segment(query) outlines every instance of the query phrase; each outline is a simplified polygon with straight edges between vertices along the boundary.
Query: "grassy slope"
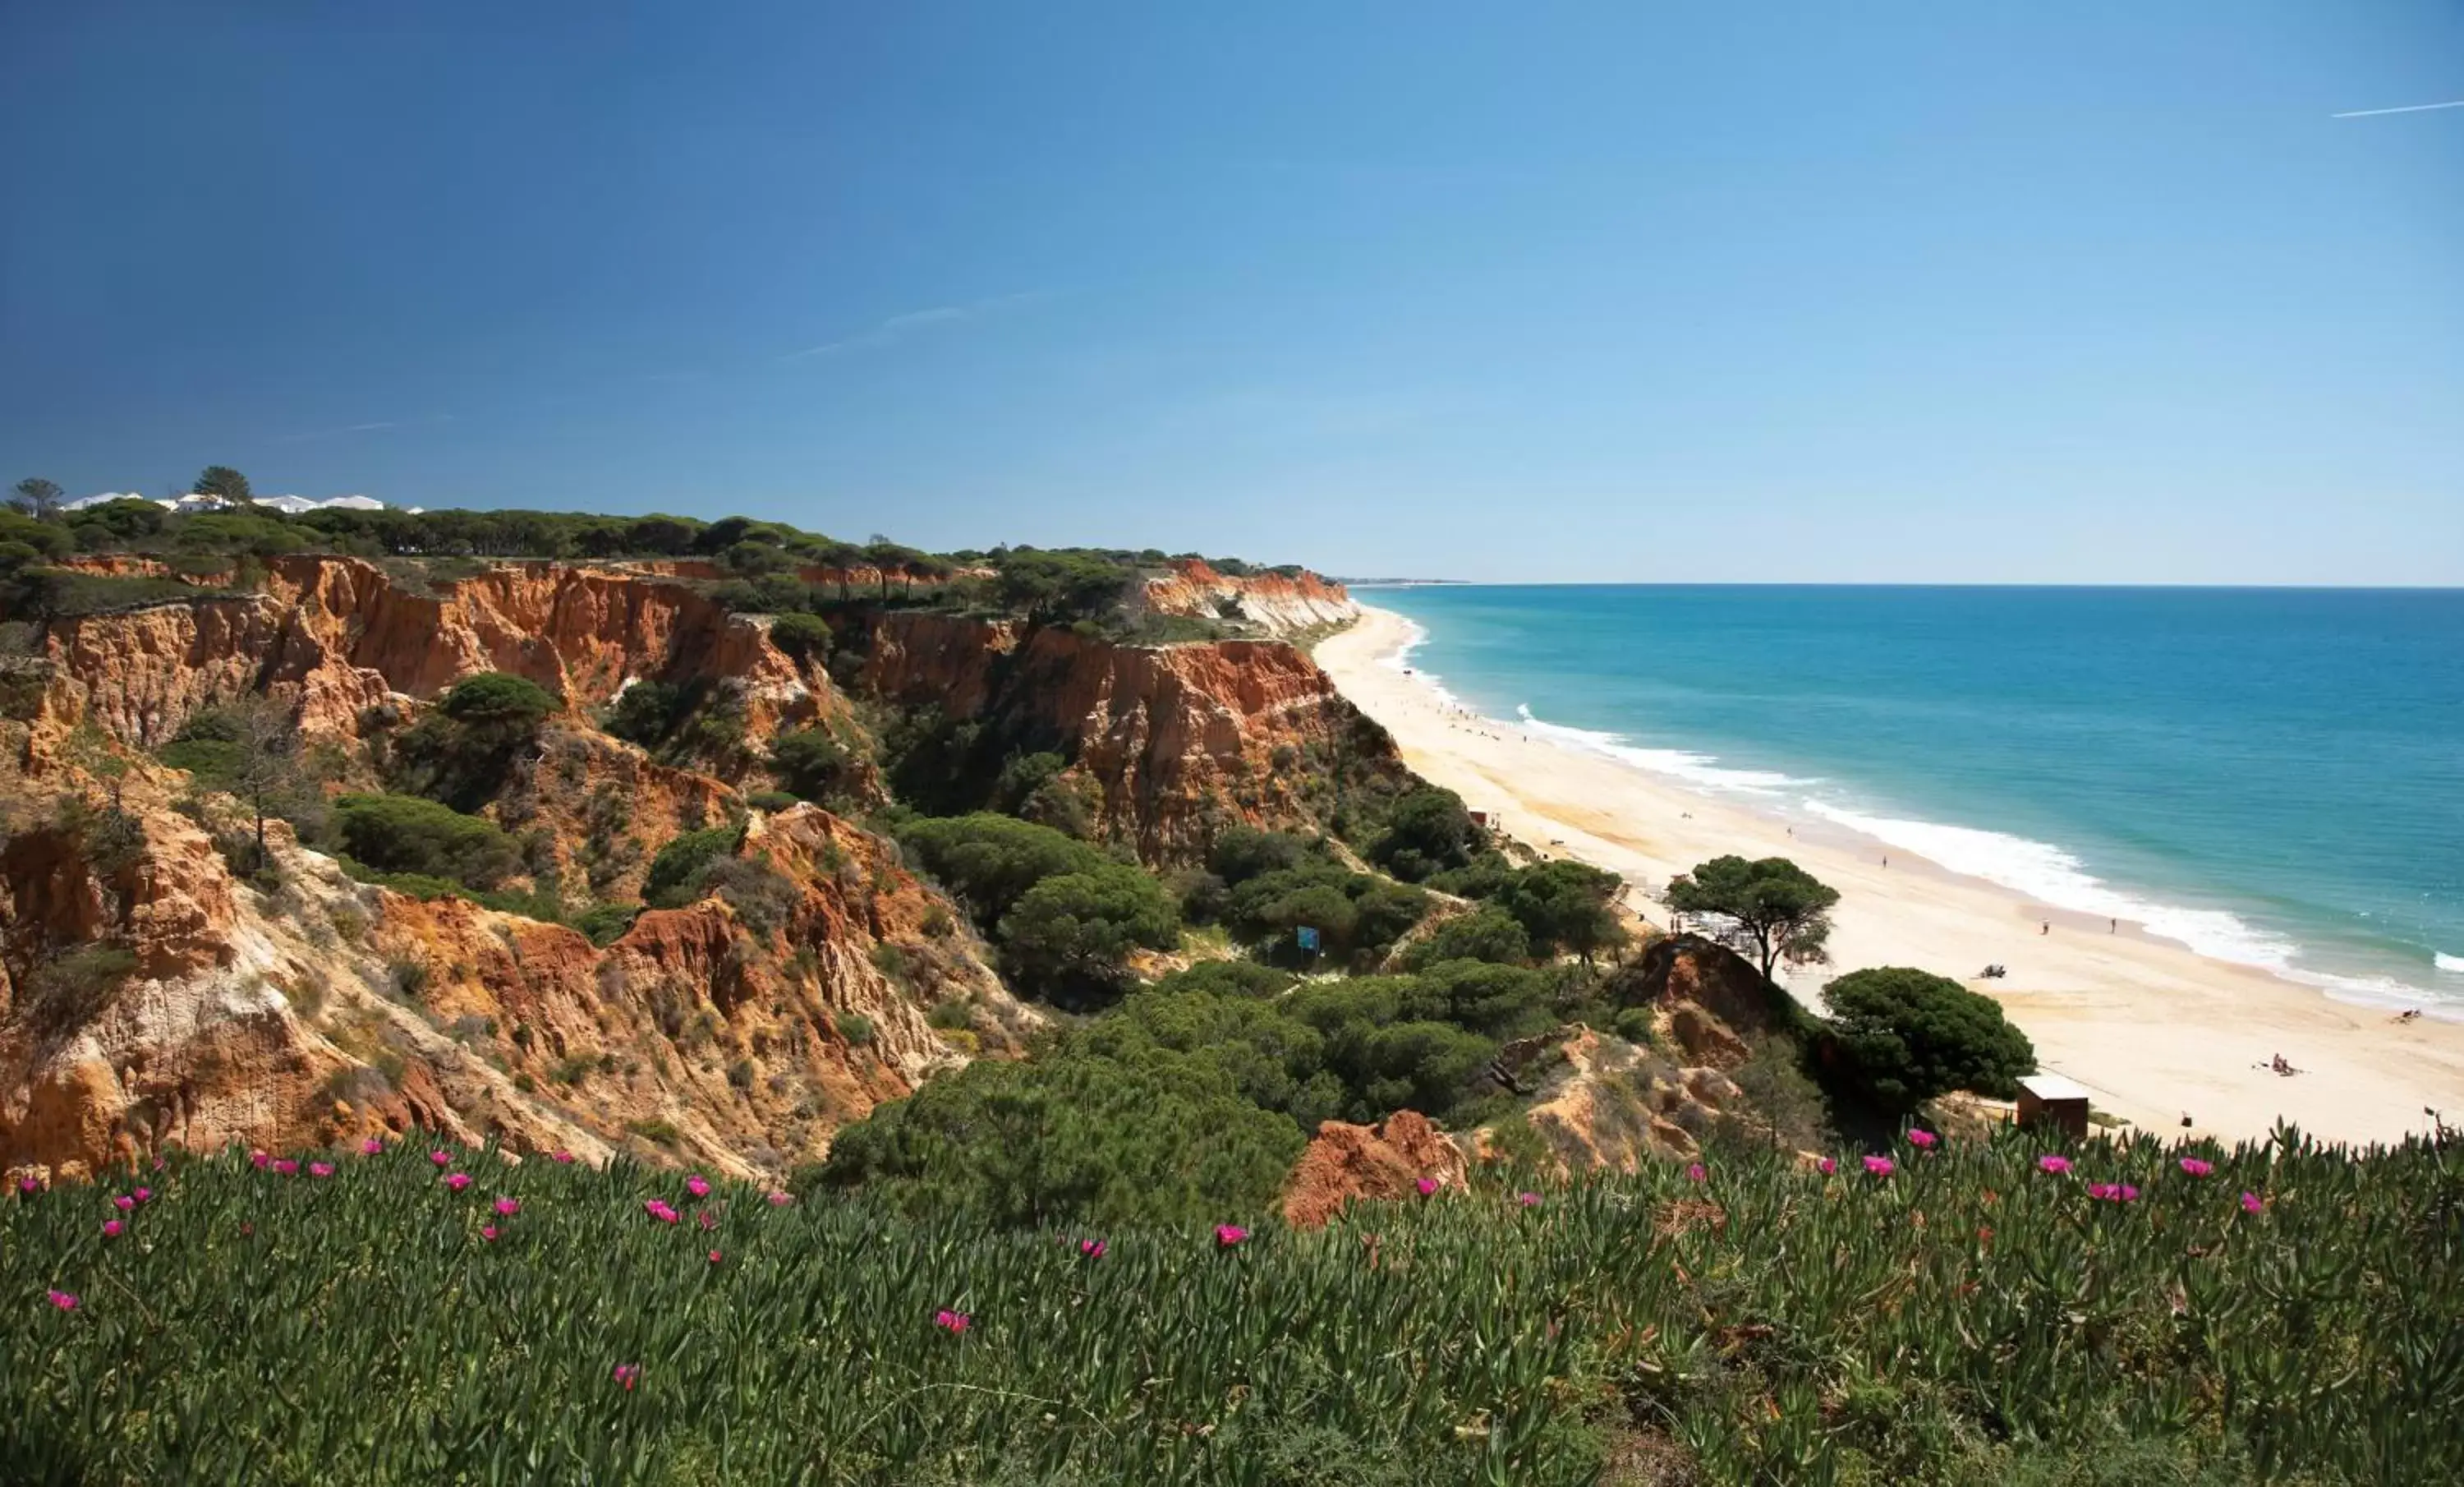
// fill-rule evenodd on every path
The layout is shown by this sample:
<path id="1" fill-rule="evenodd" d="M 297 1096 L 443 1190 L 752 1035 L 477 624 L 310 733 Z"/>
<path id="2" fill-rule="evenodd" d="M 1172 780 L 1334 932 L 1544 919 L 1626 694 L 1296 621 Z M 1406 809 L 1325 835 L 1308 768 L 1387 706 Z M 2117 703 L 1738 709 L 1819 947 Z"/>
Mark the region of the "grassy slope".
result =
<path id="1" fill-rule="evenodd" d="M 2246 1480 L 2441 1482 L 2464 1478 L 2464 1443 L 2448 1408 L 2464 1388 L 2464 1174 L 2455 1152 L 2418 1144 L 2364 1162 L 2297 1146 L 2217 1153 L 2212 1176 L 2189 1176 L 2154 1143 L 2080 1153 L 2074 1176 L 2039 1171 L 2035 1147 L 2008 1143 L 1820 1176 L 1757 1153 L 1547 1192 L 1534 1207 L 1487 1183 L 1302 1235 L 1267 1226 L 1229 1250 L 1209 1231 L 1091 1235 L 980 1232 L 961 1217 L 915 1228 L 829 1200 L 773 1207 L 760 1192 L 722 1187 L 697 1199 L 678 1174 L 452 1156 L 476 1181 L 456 1193 L 423 1147 L 332 1157 L 334 1176 L 255 1169 L 238 1154 L 145 1174 L 153 1196 L 122 1215 L 97 1187 L 9 1197 L 0 1236 L 0 1478 L 64 1481 L 337 1481 L 1564 1483 L 1595 1481 L 1610 1453 L 1679 1463 L 1617 1481 L 2142 1482 Z M 2135 1203 L 2096 1201 L 2087 1182 L 2136 1182 Z M 944 1308 L 973 1318 L 962 1336 L 935 1325 Z M 671 1226 L 644 1212 L 654 1196 L 681 1211 Z"/>

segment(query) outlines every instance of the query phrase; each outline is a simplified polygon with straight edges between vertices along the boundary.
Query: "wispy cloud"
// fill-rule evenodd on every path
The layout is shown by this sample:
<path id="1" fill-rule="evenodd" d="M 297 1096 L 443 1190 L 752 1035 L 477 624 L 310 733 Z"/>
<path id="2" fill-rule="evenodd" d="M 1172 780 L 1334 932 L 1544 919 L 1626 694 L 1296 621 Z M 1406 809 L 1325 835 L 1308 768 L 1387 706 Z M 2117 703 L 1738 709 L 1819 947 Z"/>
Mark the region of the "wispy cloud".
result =
<path id="1" fill-rule="evenodd" d="M 1050 298 L 1047 291 L 1033 291 L 963 303 L 936 306 L 891 316 L 869 328 L 779 356 L 778 360 L 787 362 L 891 346 L 926 331 L 983 318 L 1002 310 Z"/>
<path id="2" fill-rule="evenodd" d="M 2336 113 L 2329 117 L 2335 119 L 2348 119 L 2456 108 L 2464 108 L 2464 99 L 2451 101 Z"/>
<path id="3" fill-rule="evenodd" d="M 401 420 L 382 420 L 278 435 L 275 441 L 279 443 L 297 443 L 343 437 L 358 434 L 453 422 L 455 417 L 451 413 Z"/>

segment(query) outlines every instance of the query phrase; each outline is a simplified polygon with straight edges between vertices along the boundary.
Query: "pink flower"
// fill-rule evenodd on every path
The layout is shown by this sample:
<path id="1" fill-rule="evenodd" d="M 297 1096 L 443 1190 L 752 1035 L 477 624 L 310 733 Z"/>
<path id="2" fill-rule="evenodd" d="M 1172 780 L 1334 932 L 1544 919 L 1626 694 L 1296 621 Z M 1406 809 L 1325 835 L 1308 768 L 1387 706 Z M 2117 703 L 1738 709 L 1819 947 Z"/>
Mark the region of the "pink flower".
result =
<path id="1" fill-rule="evenodd" d="M 1543 1201 L 1538 1193 L 1530 1191 L 1524 1191 L 1517 1194 L 1516 1200 L 1519 1206 L 1526 1208 L 1537 1207 Z"/>
<path id="2" fill-rule="evenodd" d="M 2139 1195 L 2139 1189 L 2133 1186 L 2124 1184 L 2090 1184 L 2086 1190 L 2092 1199 L 2121 1203 L 2133 1202 Z"/>
<path id="3" fill-rule="evenodd" d="M 40 1184 L 37 1178 L 30 1174 L 19 1176 L 16 1186 L 20 1195 L 32 1196 L 40 1190 Z"/>
<path id="4" fill-rule="evenodd" d="M 149 1187 L 140 1187 L 133 1190 L 133 1198 L 139 1203 L 149 1201 L 152 1195 Z"/>
<path id="5" fill-rule="evenodd" d="M 310 1163 L 308 1169 L 312 1176 L 319 1178 L 330 1177 L 336 1170 L 335 1166 L 331 1164 L 319 1161 Z"/>
<path id="6" fill-rule="evenodd" d="M 106 1237 L 117 1237 L 123 1232 L 123 1226 L 121 1220 L 115 1218 L 106 1221 L 102 1227 L 102 1232 Z"/>
<path id="7" fill-rule="evenodd" d="M 628 1391 L 632 1390 L 641 1371 L 639 1365 L 619 1365 L 614 1366 L 613 1379 Z"/>
<path id="8" fill-rule="evenodd" d="M 1827 1176 L 1837 1172 L 1837 1164 L 1833 1158 L 1824 1155 L 1817 1163 L 1817 1168 L 1820 1173 Z"/>
<path id="9" fill-rule="evenodd" d="M 2203 1178 L 2211 1175 L 2213 1171 L 2212 1164 L 2200 1158 L 2185 1157 L 2179 1160 L 2179 1167 L 2185 1173 L 2193 1177 Z"/>
<path id="10" fill-rule="evenodd" d="M 1417 1189 L 1421 1196 L 1426 1197 L 1435 1194 L 1438 1190 L 1441 1185 L 1435 1178 L 1423 1177 L 1418 1180 L 1416 1184 Z"/>
<path id="11" fill-rule="evenodd" d="M 1890 1158 L 1875 1155 L 1869 1155 L 1863 1158 L 1863 1167 L 1869 1174 L 1879 1177 L 1887 1177 L 1896 1167 Z"/>
<path id="12" fill-rule="evenodd" d="M 2264 1206 L 2263 1201 L 2254 1192 L 2245 1190 L 2241 1193 L 2239 1203 L 2246 1213 L 2255 1214 L 2261 1212 Z"/>
<path id="13" fill-rule="evenodd" d="M 695 1198 L 706 1197 L 711 1190 L 710 1183 L 697 1173 L 689 1177 L 686 1184 L 688 1191 Z"/>
<path id="14" fill-rule="evenodd" d="M 76 1310 L 79 1303 L 79 1299 L 76 1295 L 52 1288 L 48 1293 L 50 1302 L 56 1308 L 64 1312 Z"/>
<path id="15" fill-rule="evenodd" d="M 1100 1239 L 1085 1239 L 1080 1241 L 1078 1248 L 1082 1256 L 1089 1259 L 1101 1258 L 1107 1252 L 1107 1243 Z"/>
<path id="16" fill-rule="evenodd" d="M 451 1165 L 452 1159 L 452 1155 L 449 1150 L 437 1149 L 430 1152 L 429 1159 L 433 1164 L 441 1167 Z"/>
<path id="17" fill-rule="evenodd" d="M 767 1195 L 767 1202 L 774 1208 L 788 1206 L 793 1200 L 791 1194 L 782 1190 L 774 1190 Z"/>
<path id="18" fill-rule="evenodd" d="M 971 1318 L 965 1314 L 943 1308 L 935 1314 L 935 1325 L 955 1335 L 964 1334 L 971 1323 Z"/>
<path id="19" fill-rule="evenodd" d="M 1706 1181 L 1707 1175 L 1705 1167 L 1700 1162 L 1688 1165 L 1684 1173 L 1688 1181 L 1696 1183 L 1702 1183 Z"/>
<path id="20" fill-rule="evenodd" d="M 449 1188 L 457 1193 L 468 1187 L 473 1180 L 469 1174 L 457 1171 L 447 1176 L 444 1180 Z"/>
<path id="21" fill-rule="evenodd" d="M 263 1149 L 259 1148 L 251 1150 L 250 1160 L 254 1166 L 261 1170 L 266 1168 L 271 1161 L 270 1154 Z"/>
<path id="22" fill-rule="evenodd" d="M 364 1139 L 360 1147 L 363 1154 L 368 1156 L 380 1155 L 384 1149 L 384 1143 L 380 1138 L 372 1136 Z"/>
<path id="23" fill-rule="evenodd" d="M 2073 1164 L 2068 1158 L 2056 1154 L 2045 1154 L 2038 1158 L 2037 1165 L 2042 1171 L 2055 1175 L 2066 1175 L 2072 1171 Z"/>
<path id="24" fill-rule="evenodd" d="M 708 1257 L 709 1263 L 715 1266 L 719 1265 L 722 1261 L 722 1251 L 715 1249 L 708 1252 Z"/>
<path id="25" fill-rule="evenodd" d="M 714 1215 L 707 1210 L 697 1210 L 696 1219 L 698 1226 L 705 1232 L 714 1231 L 717 1226 L 717 1221 Z"/>
<path id="26" fill-rule="evenodd" d="M 1906 1134 L 1906 1139 L 1910 1144 L 1922 1150 L 1930 1149 L 1936 1144 L 1938 1139 L 1934 1133 L 1921 1129 L 1912 1128 Z"/>
<path id="27" fill-rule="evenodd" d="M 494 1202 L 494 1210 L 500 1216 L 511 1217 L 519 1211 L 520 1204 L 508 1196 L 501 1196 Z"/>
<path id="28" fill-rule="evenodd" d="M 1228 1249 L 1239 1245 L 1246 1240 L 1248 1232 L 1245 1229 L 1234 1225 L 1224 1224 L 1217 1226 L 1215 1232 L 1219 1247 Z"/>
<path id="29" fill-rule="evenodd" d="M 676 1224 L 681 1216 L 675 1210 L 661 1200 L 655 1198 L 645 1202 L 645 1211 L 655 1219 L 668 1224 Z"/>
<path id="30" fill-rule="evenodd" d="M 136 1205 L 136 1201 L 132 1196 L 126 1195 L 115 1196 L 111 1201 L 114 1207 L 123 1212 L 131 1211 Z"/>
<path id="31" fill-rule="evenodd" d="M 480 1233 L 484 1241 L 493 1242 L 498 1237 L 499 1232 L 495 1225 L 491 1224 L 482 1227 Z"/>
<path id="32" fill-rule="evenodd" d="M 574 1155 L 568 1150 L 561 1148 L 552 1153 L 552 1160 L 562 1165 L 571 1165 L 575 1160 Z"/>
<path id="33" fill-rule="evenodd" d="M 297 1161 L 290 1159 L 277 1159 L 271 1164 L 272 1170 L 278 1175 L 289 1176 L 296 1175 L 298 1169 Z"/>

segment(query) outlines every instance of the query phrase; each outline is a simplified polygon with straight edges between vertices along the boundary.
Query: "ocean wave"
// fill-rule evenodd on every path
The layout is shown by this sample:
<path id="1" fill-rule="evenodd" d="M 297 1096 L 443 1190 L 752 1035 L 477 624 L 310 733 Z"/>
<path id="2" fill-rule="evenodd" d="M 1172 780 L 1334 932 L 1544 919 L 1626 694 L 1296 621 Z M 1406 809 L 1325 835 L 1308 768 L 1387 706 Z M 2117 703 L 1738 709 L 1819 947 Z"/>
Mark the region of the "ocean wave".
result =
<path id="1" fill-rule="evenodd" d="M 2203 956 L 2284 973 L 2292 972 L 2299 946 L 2223 910 L 2194 908 L 2134 897 L 2089 873 L 2076 855 L 2055 845 L 1997 832 L 1871 815 L 1808 797 L 1802 807 L 1812 814 L 1916 854 L 1956 873 L 1984 879 L 2019 892 L 2052 907 L 2101 917 L 2129 920 L 2152 935 L 2179 943 Z"/>
<path id="2" fill-rule="evenodd" d="M 2445 972 L 2464 974 L 2464 958 L 2436 951 L 2433 955 L 2433 963 L 2438 970 Z"/>
<path id="3" fill-rule="evenodd" d="M 1720 766 L 1717 756 L 1676 749 L 1639 747 L 1627 743 L 1620 735 L 1548 722 L 1533 716 L 1528 704 L 1519 704 L 1517 710 L 1522 726 L 1533 735 L 1709 788 L 1766 796 L 1818 782 L 1771 771 Z"/>
<path id="4" fill-rule="evenodd" d="M 1380 664 L 1398 672 L 1410 670 L 1410 658 L 1414 652 L 1425 645 L 1429 638 L 1429 632 L 1418 622 L 1407 617 L 1401 619 L 1406 633 L 1404 642 L 1391 654 L 1381 658 Z"/>

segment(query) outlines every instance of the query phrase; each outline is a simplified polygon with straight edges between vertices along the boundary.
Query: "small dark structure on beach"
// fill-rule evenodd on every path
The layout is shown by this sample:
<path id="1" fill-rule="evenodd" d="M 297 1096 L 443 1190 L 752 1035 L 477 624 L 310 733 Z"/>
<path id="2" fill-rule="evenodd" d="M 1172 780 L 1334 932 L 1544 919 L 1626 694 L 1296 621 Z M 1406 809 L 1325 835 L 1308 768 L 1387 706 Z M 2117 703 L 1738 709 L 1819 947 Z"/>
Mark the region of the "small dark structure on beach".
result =
<path id="1" fill-rule="evenodd" d="M 2082 1140 L 2087 1136 L 2090 1105 L 2090 1094 L 2084 1087 L 2062 1076 L 2040 1072 L 2020 1078 L 2015 1117 L 2020 1127 L 2043 1126 L 2057 1129 L 2075 1140 Z"/>

